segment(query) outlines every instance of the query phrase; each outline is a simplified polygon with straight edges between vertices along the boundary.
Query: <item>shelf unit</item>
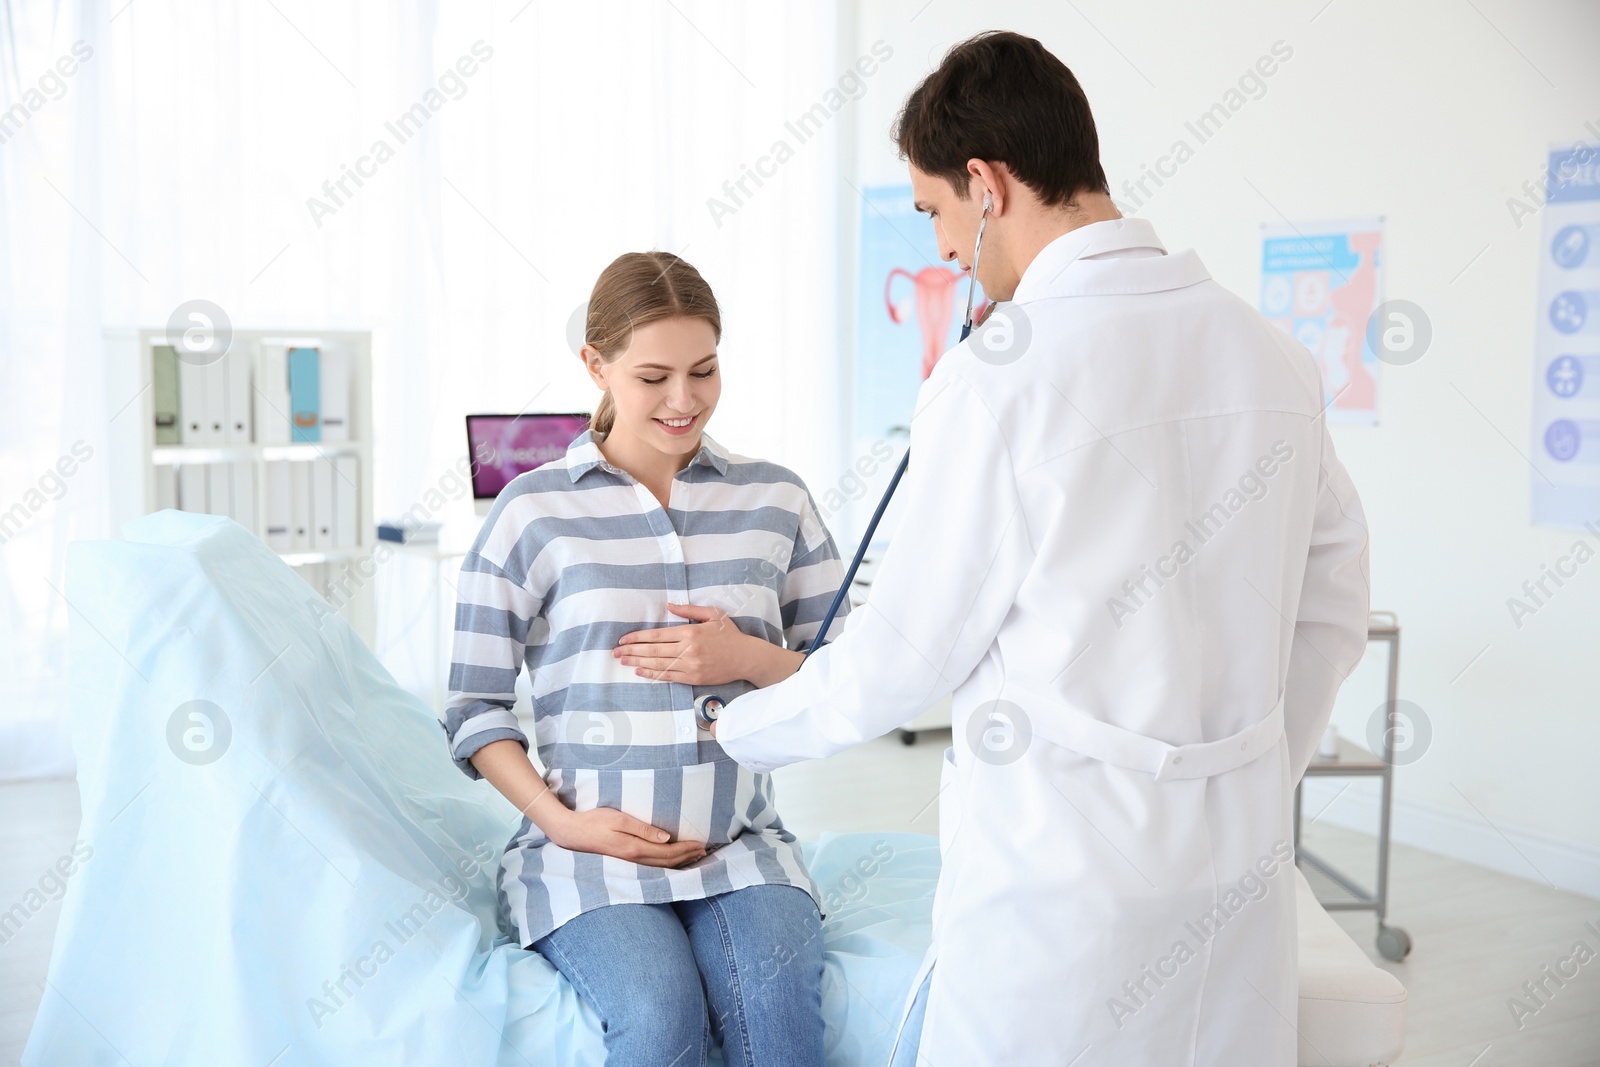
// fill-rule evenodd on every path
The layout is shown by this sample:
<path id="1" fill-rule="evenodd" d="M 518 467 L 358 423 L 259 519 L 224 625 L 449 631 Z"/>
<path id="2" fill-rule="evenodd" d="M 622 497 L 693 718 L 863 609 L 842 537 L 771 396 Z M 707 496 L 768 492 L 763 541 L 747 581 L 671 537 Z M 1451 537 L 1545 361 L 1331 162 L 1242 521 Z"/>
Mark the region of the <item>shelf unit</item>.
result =
<path id="1" fill-rule="evenodd" d="M 274 549 L 282 560 L 292 567 L 345 618 L 370 646 L 375 643 L 376 616 L 373 568 L 356 565 L 370 559 L 377 541 L 373 494 L 371 334 L 364 331 L 293 329 L 234 329 L 230 346 L 222 358 L 230 375 L 243 371 L 250 378 L 251 443 L 216 445 L 155 444 L 154 350 L 159 346 L 179 344 L 164 328 L 108 329 L 104 336 L 107 358 L 107 410 L 111 415 L 109 442 L 113 466 L 110 507 L 113 528 L 158 509 L 158 478 L 161 468 L 245 464 L 252 472 L 252 501 L 245 509 L 247 530 L 267 542 L 268 464 L 282 461 L 333 462 L 353 456 L 356 466 L 355 543 L 334 549 L 311 551 Z M 303 346 L 342 353 L 348 372 L 348 440 L 311 443 L 264 443 L 264 431 L 270 420 L 289 418 L 264 388 L 270 351 Z"/>

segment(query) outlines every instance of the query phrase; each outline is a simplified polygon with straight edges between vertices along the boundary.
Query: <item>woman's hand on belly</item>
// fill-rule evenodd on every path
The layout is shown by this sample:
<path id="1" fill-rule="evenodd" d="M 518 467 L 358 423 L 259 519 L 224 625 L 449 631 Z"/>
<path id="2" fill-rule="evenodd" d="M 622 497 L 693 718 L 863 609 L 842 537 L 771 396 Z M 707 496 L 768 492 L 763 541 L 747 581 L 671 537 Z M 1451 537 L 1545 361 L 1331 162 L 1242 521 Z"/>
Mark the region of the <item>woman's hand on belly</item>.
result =
<path id="1" fill-rule="evenodd" d="M 699 860 L 707 854 L 704 843 L 689 841 L 671 841 L 666 831 L 613 808 L 596 808 L 563 815 L 545 834 L 553 843 L 568 850 L 601 854 L 657 867 L 676 867 Z"/>
<path id="2" fill-rule="evenodd" d="M 630 632 L 622 636 L 612 654 L 624 665 L 634 667 L 637 675 L 651 679 L 697 685 L 721 685 L 744 679 L 762 688 L 794 673 L 804 656 L 742 632 L 726 613 L 716 608 L 668 603 L 669 612 L 695 621 L 691 624 Z"/>

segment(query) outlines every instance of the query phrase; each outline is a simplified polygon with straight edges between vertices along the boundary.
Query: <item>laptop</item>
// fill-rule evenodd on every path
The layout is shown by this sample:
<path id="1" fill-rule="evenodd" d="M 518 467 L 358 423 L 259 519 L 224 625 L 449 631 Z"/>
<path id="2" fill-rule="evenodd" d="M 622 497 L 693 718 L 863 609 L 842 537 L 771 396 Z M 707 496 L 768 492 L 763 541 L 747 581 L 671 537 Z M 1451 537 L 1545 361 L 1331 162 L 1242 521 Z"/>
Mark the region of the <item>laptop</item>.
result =
<path id="1" fill-rule="evenodd" d="M 514 415 L 492 414 L 471 414 L 466 416 L 469 455 L 473 462 L 472 486 L 476 514 L 486 516 L 498 495 L 513 478 L 563 456 L 572 442 L 588 428 L 591 415 L 584 413 L 539 413 Z"/>

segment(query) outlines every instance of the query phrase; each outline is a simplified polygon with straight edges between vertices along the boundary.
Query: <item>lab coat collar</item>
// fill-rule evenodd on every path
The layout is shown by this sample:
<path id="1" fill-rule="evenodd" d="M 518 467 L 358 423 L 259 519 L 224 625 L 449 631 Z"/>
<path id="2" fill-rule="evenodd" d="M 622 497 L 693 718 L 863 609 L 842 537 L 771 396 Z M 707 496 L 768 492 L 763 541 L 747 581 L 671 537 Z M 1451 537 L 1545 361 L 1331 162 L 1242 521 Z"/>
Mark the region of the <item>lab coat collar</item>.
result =
<path id="1" fill-rule="evenodd" d="M 626 473 L 608 462 L 599 448 L 599 440 L 592 429 L 587 430 L 572 442 L 566 453 L 566 460 L 572 482 L 576 483 L 586 474 L 597 467 L 619 476 Z M 713 467 L 719 475 L 726 475 L 728 464 L 728 452 L 707 434 L 702 434 L 702 447 L 687 466 L 702 465 Z"/>
<path id="2" fill-rule="evenodd" d="M 1058 296 L 1144 293 L 1180 288 L 1211 277 L 1193 249 L 1170 255 L 1147 218 L 1127 217 L 1088 224 L 1061 235 L 1040 251 L 1024 273 L 1011 300 L 1016 303 Z M 1160 256 L 1128 257 L 1093 260 L 1087 258 L 1104 253 L 1143 248 L 1159 250 Z"/>

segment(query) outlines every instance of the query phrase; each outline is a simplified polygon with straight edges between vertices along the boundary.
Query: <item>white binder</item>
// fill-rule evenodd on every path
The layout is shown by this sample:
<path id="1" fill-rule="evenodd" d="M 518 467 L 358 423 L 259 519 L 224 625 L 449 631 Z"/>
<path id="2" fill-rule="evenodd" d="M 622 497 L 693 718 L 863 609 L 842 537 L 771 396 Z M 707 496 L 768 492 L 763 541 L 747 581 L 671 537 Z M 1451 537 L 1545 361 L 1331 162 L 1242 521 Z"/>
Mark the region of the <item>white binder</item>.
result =
<path id="1" fill-rule="evenodd" d="M 319 385 L 321 412 L 321 440 L 325 442 L 341 442 L 350 440 L 350 362 L 344 349 L 324 345 L 320 350 L 319 369 Z"/>
<path id="2" fill-rule="evenodd" d="M 206 511 L 213 515 L 231 516 L 233 512 L 232 491 L 232 464 L 225 462 L 216 462 L 205 465 L 208 486 L 207 490 L 208 496 Z"/>
<path id="3" fill-rule="evenodd" d="M 232 518 L 250 532 L 259 536 L 257 521 L 257 500 L 255 480 L 255 470 L 253 462 L 245 460 L 232 462 Z"/>
<path id="4" fill-rule="evenodd" d="M 156 510 L 173 509 L 178 508 L 178 467 L 166 464 L 160 464 L 155 466 Z"/>
<path id="5" fill-rule="evenodd" d="M 219 359 L 201 368 L 205 391 L 205 414 L 209 421 L 208 444 L 221 445 L 227 443 L 227 385 L 224 361 Z"/>
<path id="6" fill-rule="evenodd" d="M 311 474 L 308 463 L 303 461 L 289 461 L 291 501 L 291 539 L 290 550 L 294 552 L 307 552 L 311 550 L 312 513 L 311 486 Z"/>
<path id="7" fill-rule="evenodd" d="M 337 456 L 333 488 L 335 496 L 333 546 L 341 549 L 357 547 L 359 540 L 359 465 L 357 457 L 352 455 Z"/>
<path id="8" fill-rule="evenodd" d="M 261 397 L 260 424 L 257 440 L 266 445 L 285 445 L 291 443 L 291 421 L 287 366 L 287 347 L 282 345 L 262 345 L 262 367 L 263 379 L 259 386 Z"/>
<path id="9" fill-rule="evenodd" d="M 220 427 L 220 417 L 214 421 L 210 413 L 210 367 L 194 364 L 180 355 L 178 362 L 180 405 L 182 417 L 182 441 L 183 445 L 213 446 L 222 444 L 220 436 L 214 436 L 213 425 Z M 201 510 L 185 504 L 183 509 L 187 511 Z"/>
<path id="10" fill-rule="evenodd" d="M 224 371 L 226 397 L 224 435 L 225 442 L 230 445 L 243 445 L 251 443 L 253 439 L 251 360 L 247 351 L 235 346 L 217 365 Z"/>
<path id="11" fill-rule="evenodd" d="M 288 461 L 271 461 L 264 465 L 266 485 L 266 508 L 265 539 L 269 547 L 279 552 L 291 551 L 292 541 L 291 466 Z"/>
<path id="12" fill-rule="evenodd" d="M 185 512 L 206 513 L 208 505 L 207 495 L 207 476 L 205 464 L 185 464 L 177 468 L 178 480 L 178 507 Z"/>
<path id="13" fill-rule="evenodd" d="M 334 485 L 335 473 L 333 464 L 328 458 L 311 461 L 311 515 L 312 519 L 311 546 L 312 551 L 328 551 L 334 547 Z"/>

